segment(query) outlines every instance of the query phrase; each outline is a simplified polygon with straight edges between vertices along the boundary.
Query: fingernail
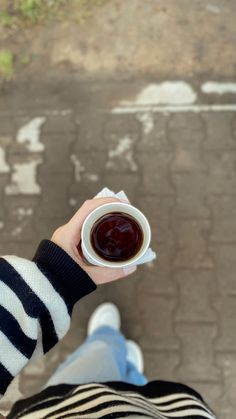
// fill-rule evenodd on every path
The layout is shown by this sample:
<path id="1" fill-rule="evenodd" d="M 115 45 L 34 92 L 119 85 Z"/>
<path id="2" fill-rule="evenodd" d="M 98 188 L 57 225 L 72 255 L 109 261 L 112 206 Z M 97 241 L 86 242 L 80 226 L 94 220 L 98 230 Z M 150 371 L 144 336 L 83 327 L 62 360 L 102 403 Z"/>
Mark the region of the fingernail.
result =
<path id="1" fill-rule="evenodd" d="M 123 268 L 124 275 L 126 276 L 136 271 L 137 270 L 137 266 L 130 266 L 132 267 L 127 267 Z"/>
<path id="2" fill-rule="evenodd" d="M 130 204 L 130 201 L 126 199 L 123 199 L 119 198 L 120 201 L 127 204 Z"/>

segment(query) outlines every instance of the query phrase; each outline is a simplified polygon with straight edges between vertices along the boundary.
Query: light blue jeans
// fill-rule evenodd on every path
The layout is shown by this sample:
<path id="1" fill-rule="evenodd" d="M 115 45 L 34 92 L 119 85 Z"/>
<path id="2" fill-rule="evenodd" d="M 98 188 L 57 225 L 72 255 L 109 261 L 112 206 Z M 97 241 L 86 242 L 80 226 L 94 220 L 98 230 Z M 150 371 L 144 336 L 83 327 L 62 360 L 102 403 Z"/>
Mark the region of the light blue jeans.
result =
<path id="1" fill-rule="evenodd" d="M 65 362 L 61 364 L 47 383 L 45 387 L 60 384 L 84 384 L 92 382 L 101 382 L 121 381 L 132 384 L 139 385 L 145 385 L 147 381 L 146 377 L 142 374 L 138 372 L 135 366 L 127 360 L 127 356 L 126 341 L 123 335 L 119 332 L 109 327 L 105 326 L 99 328 L 90 336 L 86 338 L 85 342 L 68 357 Z"/>

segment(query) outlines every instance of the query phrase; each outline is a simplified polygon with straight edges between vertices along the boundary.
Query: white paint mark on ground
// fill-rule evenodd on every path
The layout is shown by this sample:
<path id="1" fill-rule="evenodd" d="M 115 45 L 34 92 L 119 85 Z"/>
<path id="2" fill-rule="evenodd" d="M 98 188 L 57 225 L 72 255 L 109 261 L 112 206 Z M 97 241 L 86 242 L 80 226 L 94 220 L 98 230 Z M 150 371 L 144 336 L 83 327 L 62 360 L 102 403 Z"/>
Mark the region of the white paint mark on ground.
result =
<path id="1" fill-rule="evenodd" d="M 40 132 L 41 126 L 45 123 L 46 119 L 45 117 L 38 117 L 33 119 L 29 122 L 20 128 L 17 134 L 16 138 L 18 143 L 22 144 L 26 143 L 27 149 L 32 152 L 42 152 L 44 149 L 44 144 L 40 142 Z"/>
<path id="2" fill-rule="evenodd" d="M 146 87 L 137 95 L 136 99 L 132 102 L 128 101 L 122 102 L 122 104 L 127 105 L 160 105 L 173 104 L 177 105 L 190 104 L 194 103 L 197 97 L 197 96 L 192 87 L 187 83 L 183 81 L 179 81 L 169 82 L 168 81 L 158 84 L 151 84 Z"/>
<path id="3" fill-rule="evenodd" d="M 71 109 L 63 109 L 61 110 L 48 110 L 43 112 L 45 115 L 58 116 L 58 115 L 65 116 L 69 115 L 73 113 L 73 110 Z"/>
<path id="4" fill-rule="evenodd" d="M 15 228 L 11 231 L 11 235 L 12 237 L 16 237 L 20 236 L 23 230 L 24 229 L 20 226 L 19 226 Z"/>
<path id="5" fill-rule="evenodd" d="M 72 206 L 76 206 L 77 204 L 77 199 L 73 198 L 70 198 L 69 201 L 69 205 Z"/>
<path id="6" fill-rule="evenodd" d="M 146 265 L 148 268 L 153 270 L 155 266 L 155 263 L 152 261 L 148 262 L 147 261 Z"/>
<path id="7" fill-rule="evenodd" d="M 2 221 L 0 221 L 0 230 L 4 228 L 4 222 Z"/>
<path id="8" fill-rule="evenodd" d="M 86 180 L 93 182 L 97 182 L 99 180 L 99 176 L 97 174 L 91 173 L 85 173 L 85 175 L 84 175 Z"/>
<path id="9" fill-rule="evenodd" d="M 228 83 L 224 83 L 209 81 L 205 83 L 201 86 L 201 89 L 204 94 L 205 93 L 209 94 L 213 93 L 223 95 L 221 94 L 230 93 L 236 94 L 236 83 L 232 83 L 226 82 Z"/>
<path id="10" fill-rule="evenodd" d="M 0 173 L 9 173 L 10 171 L 10 166 L 7 164 L 6 159 L 5 151 L 1 146 L 0 149 Z"/>
<path id="11" fill-rule="evenodd" d="M 211 4 L 207 4 L 206 7 L 207 10 L 213 13 L 218 14 L 220 13 L 220 8 L 215 5 Z"/>
<path id="12" fill-rule="evenodd" d="M 7 195 L 29 194 L 31 195 L 40 194 L 41 190 L 40 185 L 37 184 L 36 176 L 37 166 L 42 162 L 41 158 L 30 162 L 24 163 L 20 163 L 22 164 L 17 163 L 13 165 L 13 171 L 11 179 L 11 184 L 6 186 L 5 191 Z"/>
<path id="13" fill-rule="evenodd" d="M 131 114 L 140 112 L 158 112 L 167 115 L 170 113 L 187 112 L 192 112 L 196 113 L 203 112 L 236 112 L 236 105 L 232 104 L 222 104 L 218 105 L 194 105 L 172 106 L 157 106 L 153 105 L 137 106 L 122 106 L 114 108 L 111 112 L 113 114 Z"/>
<path id="14" fill-rule="evenodd" d="M 132 146 L 133 141 L 132 140 L 129 136 L 125 136 L 119 140 L 119 142 L 117 146 L 114 150 L 109 150 L 108 155 L 109 160 L 106 164 L 107 169 L 108 168 L 112 168 L 115 166 L 115 162 L 113 160 L 118 157 L 127 161 L 129 165 L 130 170 L 133 171 L 137 171 L 137 165 L 133 157 L 133 152 L 131 148 Z"/>
<path id="15" fill-rule="evenodd" d="M 16 209 L 15 214 L 17 215 L 17 219 L 20 221 L 24 219 L 25 217 L 29 217 L 33 215 L 33 209 L 31 208 L 26 208 L 20 207 Z"/>
<path id="16" fill-rule="evenodd" d="M 71 109 L 60 109 L 50 110 L 40 109 L 39 113 L 42 115 L 49 116 L 65 116 L 69 115 L 73 113 L 73 110 Z M 24 110 L 16 110 L 14 113 L 15 116 L 25 116 L 26 111 Z M 1 115 L 4 116 L 12 116 L 12 111 L 10 110 L 3 110 L 5 111 L 1 111 Z"/>
<path id="17" fill-rule="evenodd" d="M 137 119 L 142 123 L 143 129 L 144 134 L 149 134 L 153 129 L 154 128 L 153 115 L 151 112 L 145 112 L 147 113 L 142 113 L 137 115 Z"/>
<path id="18" fill-rule="evenodd" d="M 85 168 L 81 163 L 76 155 L 71 155 L 71 161 L 73 162 L 75 169 L 75 180 L 78 182 L 82 181 L 81 180 L 81 172 L 82 174 L 85 170 Z"/>

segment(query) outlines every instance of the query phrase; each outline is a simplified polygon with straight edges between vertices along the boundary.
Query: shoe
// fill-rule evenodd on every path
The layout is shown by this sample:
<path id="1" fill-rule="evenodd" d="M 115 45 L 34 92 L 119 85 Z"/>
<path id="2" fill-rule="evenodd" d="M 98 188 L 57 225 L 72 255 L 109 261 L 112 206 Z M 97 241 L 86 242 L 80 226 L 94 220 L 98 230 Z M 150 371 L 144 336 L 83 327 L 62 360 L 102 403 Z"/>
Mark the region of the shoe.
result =
<path id="1" fill-rule="evenodd" d="M 127 360 L 133 364 L 140 373 L 143 373 L 144 371 L 144 360 L 143 353 L 139 345 L 135 342 L 131 340 L 127 340 L 126 342 L 127 348 Z"/>
<path id="2" fill-rule="evenodd" d="M 99 305 L 92 314 L 89 320 L 88 325 L 87 335 L 89 336 L 97 329 L 103 326 L 108 326 L 118 331 L 120 328 L 121 323 L 119 310 L 118 310 L 117 306 L 112 303 L 104 303 L 100 305 Z"/>

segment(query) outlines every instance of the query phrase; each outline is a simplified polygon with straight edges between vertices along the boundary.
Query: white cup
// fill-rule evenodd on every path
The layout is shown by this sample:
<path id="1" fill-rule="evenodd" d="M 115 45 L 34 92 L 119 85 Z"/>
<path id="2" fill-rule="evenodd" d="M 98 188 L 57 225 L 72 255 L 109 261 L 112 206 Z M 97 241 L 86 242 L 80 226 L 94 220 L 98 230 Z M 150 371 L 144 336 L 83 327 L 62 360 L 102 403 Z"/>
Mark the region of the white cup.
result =
<path id="1" fill-rule="evenodd" d="M 134 265 L 140 260 L 147 250 L 150 244 L 151 238 L 151 231 L 149 223 L 147 219 L 142 212 L 133 206 L 128 203 L 118 202 L 113 202 L 102 205 L 98 207 L 89 214 L 85 220 L 82 227 L 81 238 L 81 247 L 83 255 L 88 262 L 93 265 L 114 268 L 122 267 L 122 268 Z M 133 257 L 125 261 L 116 262 L 112 261 L 108 261 L 103 259 L 97 254 L 93 248 L 91 241 L 91 231 L 94 224 L 99 218 L 103 216 L 113 212 L 122 212 L 131 216 L 137 221 L 141 228 L 143 233 L 143 242 L 141 247 L 137 254 Z"/>

